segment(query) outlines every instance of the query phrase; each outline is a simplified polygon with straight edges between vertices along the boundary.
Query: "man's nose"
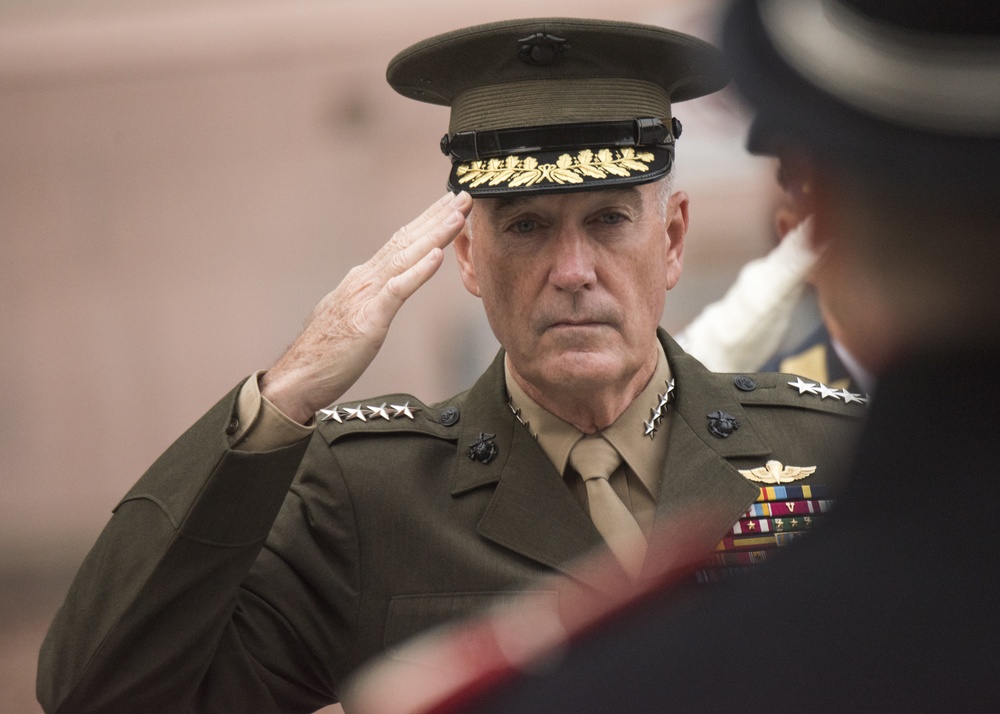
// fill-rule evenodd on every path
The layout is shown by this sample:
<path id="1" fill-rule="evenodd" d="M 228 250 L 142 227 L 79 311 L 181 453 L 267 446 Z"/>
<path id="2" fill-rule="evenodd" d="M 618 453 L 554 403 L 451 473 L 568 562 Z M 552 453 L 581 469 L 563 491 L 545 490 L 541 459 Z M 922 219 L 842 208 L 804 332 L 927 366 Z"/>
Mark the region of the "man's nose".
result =
<path id="1" fill-rule="evenodd" d="M 553 239 L 549 282 L 561 290 L 573 292 L 594 287 L 596 283 L 596 257 L 593 248 L 584 232 L 576 227 L 563 227 Z"/>

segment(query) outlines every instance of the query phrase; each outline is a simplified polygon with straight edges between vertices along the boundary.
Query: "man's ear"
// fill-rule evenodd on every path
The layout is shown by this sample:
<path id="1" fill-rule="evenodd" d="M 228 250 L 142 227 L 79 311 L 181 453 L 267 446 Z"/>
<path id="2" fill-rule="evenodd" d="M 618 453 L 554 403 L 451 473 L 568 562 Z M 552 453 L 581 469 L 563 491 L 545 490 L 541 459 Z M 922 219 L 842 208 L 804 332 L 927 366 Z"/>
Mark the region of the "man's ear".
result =
<path id="1" fill-rule="evenodd" d="M 775 229 L 779 240 L 814 213 L 816 204 L 817 187 L 822 188 L 817 181 L 818 177 L 814 167 L 814 161 L 809 155 L 798 150 L 784 149 L 778 156 L 777 180 L 783 194 L 781 203 L 775 212 Z"/>
<path id="2" fill-rule="evenodd" d="M 811 211 L 810 217 L 811 223 L 809 234 L 810 246 L 815 253 L 822 255 L 828 248 L 839 230 L 837 224 L 842 218 L 835 207 L 837 203 L 836 198 L 836 185 L 821 174 L 813 179 L 812 183 L 810 207 Z"/>
<path id="3" fill-rule="evenodd" d="M 469 228 L 467 224 L 462 231 L 454 240 L 453 244 L 463 284 L 472 295 L 480 298 L 479 284 L 472 255 L 472 242 L 469 232 Z"/>
<path id="4" fill-rule="evenodd" d="M 689 217 L 688 212 L 689 200 L 687 194 L 682 191 L 676 191 L 669 197 L 665 220 L 665 232 L 667 241 L 666 250 L 666 289 L 670 290 L 676 285 L 680 278 L 683 265 L 683 253 L 685 238 L 688 229 Z"/>

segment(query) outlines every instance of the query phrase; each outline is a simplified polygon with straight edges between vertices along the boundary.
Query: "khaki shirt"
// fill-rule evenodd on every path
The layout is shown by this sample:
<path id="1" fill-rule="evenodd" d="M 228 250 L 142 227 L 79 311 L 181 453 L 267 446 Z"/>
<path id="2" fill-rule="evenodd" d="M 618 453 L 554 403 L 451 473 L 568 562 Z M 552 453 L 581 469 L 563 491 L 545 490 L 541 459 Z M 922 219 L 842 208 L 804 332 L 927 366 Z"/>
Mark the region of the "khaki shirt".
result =
<path id="1" fill-rule="evenodd" d="M 653 375 L 643 390 L 621 416 L 600 434 L 616 448 L 624 462 L 612 475 L 609 483 L 636 519 L 648 540 L 653 526 L 660 478 L 666 459 L 666 449 L 670 424 L 669 409 L 664 409 L 656 430 L 647 436 L 645 424 L 650 420 L 671 379 L 671 371 L 663 350 L 658 344 L 658 361 Z M 587 494 L 584 482 L 568 464 L 570 450 L 584 435 L 577 428 L 548 412 L 528 396 L 512 377 L 508 365 L 505 377 L 512 408 L 563 477 L 583 508 L 587 511 Z"/>

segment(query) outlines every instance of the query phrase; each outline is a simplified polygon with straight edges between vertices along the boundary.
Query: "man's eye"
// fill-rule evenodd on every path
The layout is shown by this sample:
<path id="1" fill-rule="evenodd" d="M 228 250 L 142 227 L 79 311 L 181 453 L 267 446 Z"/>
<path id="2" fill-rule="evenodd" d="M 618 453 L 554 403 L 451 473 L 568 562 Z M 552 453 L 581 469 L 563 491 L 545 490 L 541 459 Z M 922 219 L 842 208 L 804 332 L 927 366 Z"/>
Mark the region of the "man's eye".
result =
<path id="1" fill-rule="evenodd" d="M 512 227 L 515 232 L 520 233 L 527 233 L 532 231 L 537 228 L 537 222 L 529 219 L 523 219 L 514 223 Z"/>
<path id="2" fill-rule="evenodd" d="M 615 212 L 610 212 L 601 215 L 599 219 L 602 223 L 610 225 L 618 224 L 625 220 L 623 214 Z"/>

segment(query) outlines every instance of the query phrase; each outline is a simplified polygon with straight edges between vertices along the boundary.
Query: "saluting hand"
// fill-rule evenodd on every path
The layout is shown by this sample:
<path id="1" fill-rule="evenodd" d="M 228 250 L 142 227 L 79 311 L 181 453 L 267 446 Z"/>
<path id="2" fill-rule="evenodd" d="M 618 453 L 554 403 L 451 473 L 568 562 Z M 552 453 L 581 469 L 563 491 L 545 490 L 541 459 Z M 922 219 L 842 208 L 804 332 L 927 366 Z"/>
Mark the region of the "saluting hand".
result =
<path id="1" fill-rule="evenodd" d="M 306 423 L 316 411 L 341 397 L 364 372 L 383 344 L 391 322 L 404 302 L 438 270 L 443 261 L 443 249 L 461 232 L 473 201 L 466 192 L 455 195 L 450 192 L 430 206 L 422 215 L 396 232 L 369 261 L 352 269 L 338 286 L 320 301 L 303 332 L 276 363 L 262 376 L 261 391 L 279 410 L 300 423 Z"/>

